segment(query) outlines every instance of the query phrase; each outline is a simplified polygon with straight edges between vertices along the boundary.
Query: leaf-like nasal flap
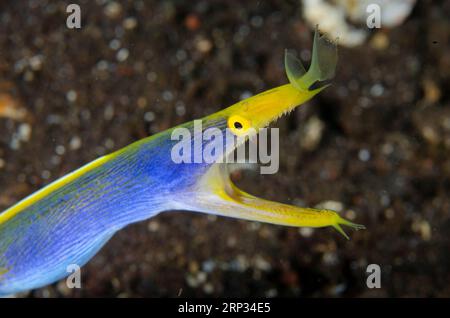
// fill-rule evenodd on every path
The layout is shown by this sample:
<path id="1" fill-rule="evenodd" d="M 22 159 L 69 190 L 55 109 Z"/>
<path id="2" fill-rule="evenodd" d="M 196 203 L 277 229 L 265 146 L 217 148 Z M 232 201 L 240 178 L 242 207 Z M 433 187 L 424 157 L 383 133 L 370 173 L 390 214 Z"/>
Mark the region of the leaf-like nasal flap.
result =
<path id="1" fill-rule="evenodd" d="M 320 36 L 318 28 L 316 28 L 314 38 L 311 64 L 307 72 L 300 61 L 295 56 L 292 51 L 286 50 L 285 55 L 285 67 L 287 76 L 291 84 L 295 87 L 302 90 L 313 90 L 327 86 L 332 78 L 334 77 L 337 63 L 337 44 L 329 40 L 324 36 Z"/>
<path id="2" fill-rule="evenodd" d="M 337 48 L 336 44 L 327 39 L 325 36 L 320 36 L 318 29 L 316 29 L 314 39 L 312 60 L 310 68 L 308 71 L 312 73 L 316 76 L 318 81 L 324 81 L 329 80 L 333 78 L 335 74 L 335 70 L 337 62 Z"/>
<path id="3" fill-rule="evenodd" d="M 295 55 L 295 51 L 286 49 L 285 52 L 285 68 L 287 76 L 291 84 L 295 86 L 297 89 L 301 89 L 297 82 L 302 76 L 306 74 L 306 70 L 301 62 Z"/>

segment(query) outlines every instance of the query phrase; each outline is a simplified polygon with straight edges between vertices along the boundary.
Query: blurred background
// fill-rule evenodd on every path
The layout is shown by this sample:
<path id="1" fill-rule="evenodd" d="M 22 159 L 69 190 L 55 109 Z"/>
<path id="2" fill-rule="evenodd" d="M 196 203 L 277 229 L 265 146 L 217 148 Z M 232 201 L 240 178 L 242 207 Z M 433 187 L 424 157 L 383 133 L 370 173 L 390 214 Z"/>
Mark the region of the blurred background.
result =
<path id="1" fill-rule="evenodd" d="M 314 25 L 340 41 L 338 70 L 333 85 L 308 103 L 273 125 L 280 128 L 280 172 L 271 176 L 248 171 L 233 175 L 238 186 L 260 197 L 303 206 L 324 206 L 341 211 L 348 218 L 366 225 L 367 230 L 349 233 L 351 240 L 347 241 L 332 229 L 298 229 L 185 212 L 169 212 L 120 231 L 82 270 L 82 289 L 68 289 L 63 282 L 22 295 L 32 297 L 185 297 L 202 296 L 375 297 L 450 296 L 450 155 L 450 1 L 218 1 L 73 1 L 81 6 L 81 29 L 68 29 L 66 8 L 70 1 L 29 0 L 0 2 L 0 211 L 59 177 L 100 156 L 120 148 L 134 141 L 181 123 L 210 114 L 254 94 L 287 82 L 283 64 L 284 48 L 296 49 L 303 61 L 309 61 Z M 380 3 L 382 29 L 369 29 L 365 24 L 367 3 Z M 369 289 L 366 285 L 366 266 L 373 263 L 381 265 L 381 289 Z"/>

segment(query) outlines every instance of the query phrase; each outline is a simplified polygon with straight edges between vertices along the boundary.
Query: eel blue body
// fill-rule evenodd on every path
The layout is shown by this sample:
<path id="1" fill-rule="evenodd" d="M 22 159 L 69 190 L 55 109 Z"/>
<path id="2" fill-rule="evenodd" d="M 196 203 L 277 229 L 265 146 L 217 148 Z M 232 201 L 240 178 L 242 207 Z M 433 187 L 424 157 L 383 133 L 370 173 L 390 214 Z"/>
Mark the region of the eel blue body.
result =
<path id="1" fill-rule="evenodd" d="M 151 217 L 166 208 L 168 195 L 173 194 L 172 184 L 164 180 L 173 180 L 184 181 L 174 177 L 176 171 L 167 168 L 166 164 L 171 159 L 160 156 L 171 152 L 164 151 L 164 147 L 170 147 L 170 144 L 158 144 L 158 135 L 130 146 L 99 166 L 85 173 L 74 181 L 64 185 L 7 220 L 0 224 L 0 268 L 4 269 L 0 279 L 0 294 L 10 294 L 21 290 L 39 287 L 57 280 L 67 275 L 67 266 L 71 264 L 83 265 L 99 250 L 116 231 L 131 223 Z"/>

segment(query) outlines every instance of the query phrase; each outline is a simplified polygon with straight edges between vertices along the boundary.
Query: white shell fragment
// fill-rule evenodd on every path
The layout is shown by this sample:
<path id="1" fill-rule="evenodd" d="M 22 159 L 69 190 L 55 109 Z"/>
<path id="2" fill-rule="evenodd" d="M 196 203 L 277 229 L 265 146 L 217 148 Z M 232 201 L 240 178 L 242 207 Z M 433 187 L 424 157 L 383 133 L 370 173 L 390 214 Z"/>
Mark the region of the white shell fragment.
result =
<path id="1" fill-rule="evenodd" d="M 328 1 L 324 0 L 303 0 L 303 14 L 305 19 L 313 29 L 318 24 L 321 31 L 327 33 L 330 38 L 339 38 L 339 44 L 350 47 L 353 47 L 362 44 L 366 39 L 371 29 L 368 24 L 368 20 L 371 20 L 371 15 L 375 14 L 379 14 L 380 27 L 390 28 L 400 25 L 406 19 L 413 9 L 416 0 L 361 0 L 357 1 L 341 0 Z"/>

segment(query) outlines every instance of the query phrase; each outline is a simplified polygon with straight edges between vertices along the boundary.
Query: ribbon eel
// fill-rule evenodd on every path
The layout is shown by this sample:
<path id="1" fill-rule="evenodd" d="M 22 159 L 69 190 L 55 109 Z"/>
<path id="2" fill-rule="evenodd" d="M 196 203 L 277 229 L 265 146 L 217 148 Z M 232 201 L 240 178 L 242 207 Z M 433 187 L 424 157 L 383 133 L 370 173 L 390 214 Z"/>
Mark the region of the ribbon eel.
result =
<path id="1" fill-rule="evenodd" d="M 43 188 L 0 214 L 0 295 L 6 295 L 44 286 L 67 276 L 67 267 L 72 264 L 83 265 L 92 258 L 114 233 L 132 223 L 150 218 L 163 211 L 178 210 L 194 211 L 295 227 L 333 227 L 346 237 L 341 224 L 360 230 L 365 227 L 346 220 L 333 211 L 300 207 L 268 201 L 253 196 L 239 189 L 231 182 L 225 164 L 219 163 L 219 157 L 228 154 L 217 152 L 212 163 L 175 163 L 170 154 L 177 143 L 170 137 L 176 128 L 186 128 L 193 133 L 190 140 L 195 147 L 210 145 L 218 140 L 204 140 L 195 130 L 193 121 L 138 141 L 112 154 L 102 157 Z M 251 97 L 209 116 L 201 119 L 204 128 L 216 128 L 221 131 L 230 130 L 237 138 L 245 134 L 251 128 L 257 131 L 307 101 L 327 87 L 334 74 L 337 61 L 337 46 L 315 31 L 311 63 L 308 72 L 291 52 L 285 52 L 285 66 L 289 83 Z"/>

